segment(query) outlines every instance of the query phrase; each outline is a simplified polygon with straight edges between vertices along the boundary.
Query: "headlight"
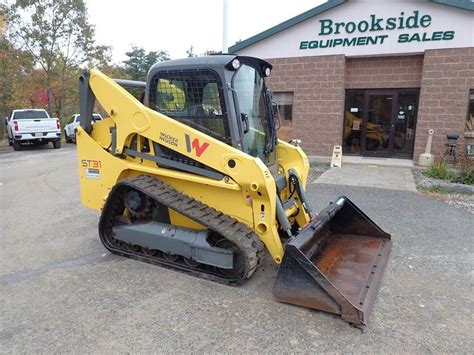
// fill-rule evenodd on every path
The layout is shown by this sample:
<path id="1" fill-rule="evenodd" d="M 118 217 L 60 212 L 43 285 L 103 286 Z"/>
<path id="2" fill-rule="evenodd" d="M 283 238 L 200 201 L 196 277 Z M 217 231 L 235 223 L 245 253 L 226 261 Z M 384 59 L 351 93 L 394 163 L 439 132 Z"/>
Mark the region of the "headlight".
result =
<path id="1" fill-rule="evenodd" d="M 234 59 L 232 62 L 232 66 L 235 70 L 239 69 L 239 68 L 241 64 L 239 60 L 238 59 Z"/>
<path id="2" fill-rule="evenodd" d="M 268 66 L 265 70 L 265 75 L 266 77 L 270 76 L 271 72 L 271 70 Z"/>

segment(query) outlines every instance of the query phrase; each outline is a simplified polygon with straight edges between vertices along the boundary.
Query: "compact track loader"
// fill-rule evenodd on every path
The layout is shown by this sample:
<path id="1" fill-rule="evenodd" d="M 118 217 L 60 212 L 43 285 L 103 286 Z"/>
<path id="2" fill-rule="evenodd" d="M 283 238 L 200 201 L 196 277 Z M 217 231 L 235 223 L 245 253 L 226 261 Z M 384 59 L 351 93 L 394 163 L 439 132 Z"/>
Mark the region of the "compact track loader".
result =
<path id="1" fill-rule="evenodd" d="M 350 323 L 365 324 L 376 294 L 391 247 L 390 235 L 384 232 L 346 197 L 339 197 L 318 215 L 314 213 L 305 193 L 309 164 L 306 156 L 298 145 L 277 140 L 278 115 L 273 114 L 271 92 L 266 88 L 265 77 L 270 75 L 272 67 L 268 62 L 255 58 L 231 55 L 217 55 L 157 63 L 151 68 L 146 82 L 113 80 L 96 70 L 85 71 L 80 78 L 80 106 L 81 124 L 77 131 L 77 145 L 82 204 L 101 211 L 99 230 L 101 242 L 112 253 L 159 265 L 227 284 L 239 284 L 253 275 L 266 249 L 276 264 L 280 264 L 273 291 L 276 300 L 338 314 Z M 91 126 L 92 115 L 96 99 L 110 116 Z M 123 87 L 143 88 L 144 95 L 139 101 Z"/>

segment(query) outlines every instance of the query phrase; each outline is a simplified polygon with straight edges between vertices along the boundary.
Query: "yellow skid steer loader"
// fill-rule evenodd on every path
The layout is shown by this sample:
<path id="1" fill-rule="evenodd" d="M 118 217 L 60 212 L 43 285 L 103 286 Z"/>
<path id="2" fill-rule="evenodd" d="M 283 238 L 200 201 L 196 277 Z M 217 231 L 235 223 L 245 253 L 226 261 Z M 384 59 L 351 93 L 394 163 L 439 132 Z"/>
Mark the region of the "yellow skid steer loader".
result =
<path id="1" fill-rule="evenodd" d="M 391 247 L 390 235 L 384 232 L 346 197 L 340 197 L 317 215 L 313 211 L 305 193 L 309 164 L 306 156 L 299 146 L 276 139 L 278 118 L 272 113 L 272 94 L 266 87 L 264 78 L 270 75 L 272 67 L 268 62 L 256 58 L 231 55 L 215 55 L 156 63 L 149 71 L 146 82 L 113 80 L 96 70 L 86 70 L 80 78 L 80 108 L 81 124 L 77 131 L 78 160 L 82 204 L 100 211 L 99 233 L 102 243 L 112 253 L 163 266 L 226 284 L 239 284 L 253 275 L 266 249 L 275 263 L 280 265 L 273 292 L 277 300 L 341 315 L 347 321 L 354 324 L 365 324 L 376 294 Z M 91 126 L 92 115 L 96 99 L 110 116 Z M 137 100 L 123 87 L 144 88 L 143 100 Z"/>

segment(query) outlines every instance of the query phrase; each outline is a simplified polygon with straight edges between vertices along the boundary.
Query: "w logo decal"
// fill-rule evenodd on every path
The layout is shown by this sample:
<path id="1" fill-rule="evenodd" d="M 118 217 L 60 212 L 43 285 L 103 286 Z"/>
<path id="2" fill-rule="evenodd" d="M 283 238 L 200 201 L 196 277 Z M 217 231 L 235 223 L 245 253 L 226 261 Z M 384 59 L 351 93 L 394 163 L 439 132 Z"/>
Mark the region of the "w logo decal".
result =
<path id="1" fill-rule="evenodd" d="M 205 142 L 200 145 L 198 138 L 194 138 L 191 143 L 191 137 L 187 134 L 185 134 L 186 145 L 186 149 L 188 153 L 191 153 L 194 148 L 195 152 L 195 153 L 198 158 L 202 155 L 209 145 L 209 144 Z"/>

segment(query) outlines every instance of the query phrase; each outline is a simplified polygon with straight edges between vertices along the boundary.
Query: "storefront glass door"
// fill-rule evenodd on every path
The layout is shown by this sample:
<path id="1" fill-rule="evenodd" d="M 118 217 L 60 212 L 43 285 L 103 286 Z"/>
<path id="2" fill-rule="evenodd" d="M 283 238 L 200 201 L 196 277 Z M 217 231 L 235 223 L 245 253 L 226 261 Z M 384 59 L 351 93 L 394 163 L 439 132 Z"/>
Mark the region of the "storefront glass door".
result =
<path id="1" fill-rule="evenodd" d="M 416 92 L 400 92 L 398 95 L 398 101 L 397 110 L 395 116 L 393 152 L 393 156 L 398 157 L 407 157 L 411 158 L 414 146 L 414 137 L 417 113 L 418 93 Z"/>
<path id="2" fill-rule="evenodd" d="M 344 122 L 343 146 L 344 154 L 383 157 L 412 158 L 415 132 L 418 97 L 418 90 L 405 90 L 347 90 L 346 95 L 346 106 Z"/>
<path id="3" fill-rule="evenodd" d="M 375 156 L 388 156 L 392 147 L 393 119 L 394 112 L 393 109 L 394 94 L 368 94 L 368 100 L 367 119 L 364 125 L 364 155 Z"/>

